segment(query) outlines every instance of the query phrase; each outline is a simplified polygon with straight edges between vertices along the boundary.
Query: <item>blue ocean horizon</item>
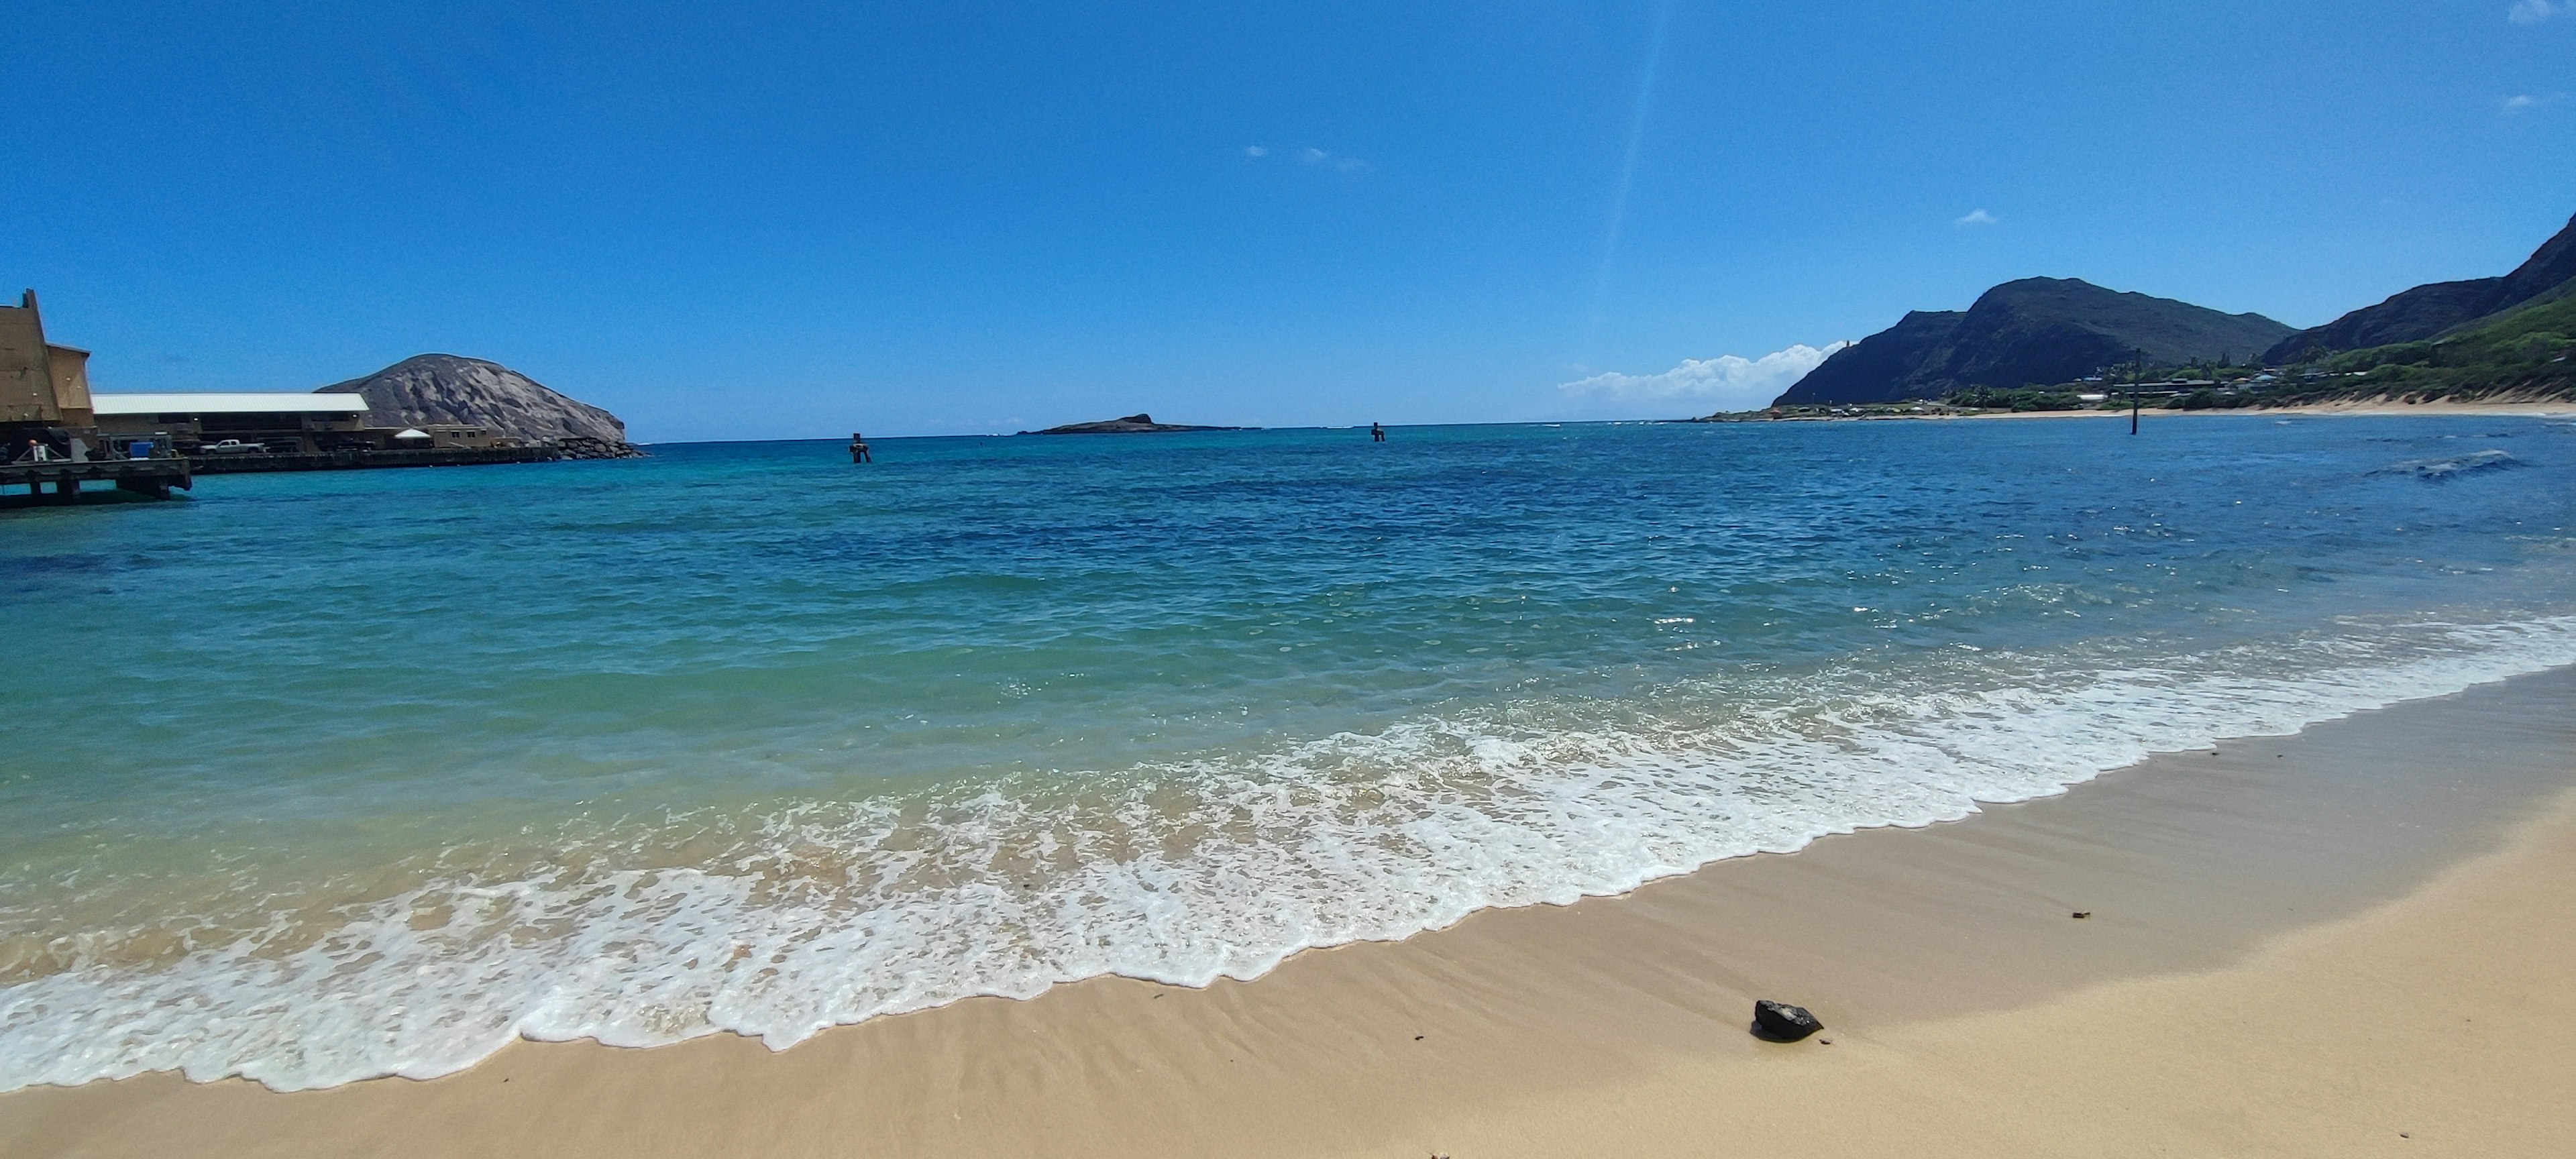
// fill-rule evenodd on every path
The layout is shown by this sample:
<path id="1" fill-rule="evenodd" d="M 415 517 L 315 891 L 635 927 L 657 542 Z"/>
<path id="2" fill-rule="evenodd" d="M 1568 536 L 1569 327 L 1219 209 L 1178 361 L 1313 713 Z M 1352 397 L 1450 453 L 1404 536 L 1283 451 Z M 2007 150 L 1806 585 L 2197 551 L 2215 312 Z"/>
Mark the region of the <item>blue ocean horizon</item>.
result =
<path id="1" fill-rule="evenodd" d="M 2576 422 L 2520 417 L 2230 415 L 2107 421 L 1582 424 L 1262 430 L 1151 435 L 877 438 L 867 466 L 833 440 L 655 445 L 645 460 L 204 478 L 184 501 L 0 512 L 0 570 L 18 656 L 0 683 L 13 719 L 75 722 L 72 744 L 19 738 L 0 762 L 0 1090 L 164 1070 L 296 1088 L 459 1070 L 518 1036 L 648 1045 L 730 1030 L 785 1046 L 837 1023 L 1110 973 L 1192 985 L 1260 974 L 1297 949 L 1436 929 L 1485 907 L 1557 903 L 1862 826 L 1924 824 L 2051 792 L 2156 752 L 2265 733 L 2576 660 Z"/>

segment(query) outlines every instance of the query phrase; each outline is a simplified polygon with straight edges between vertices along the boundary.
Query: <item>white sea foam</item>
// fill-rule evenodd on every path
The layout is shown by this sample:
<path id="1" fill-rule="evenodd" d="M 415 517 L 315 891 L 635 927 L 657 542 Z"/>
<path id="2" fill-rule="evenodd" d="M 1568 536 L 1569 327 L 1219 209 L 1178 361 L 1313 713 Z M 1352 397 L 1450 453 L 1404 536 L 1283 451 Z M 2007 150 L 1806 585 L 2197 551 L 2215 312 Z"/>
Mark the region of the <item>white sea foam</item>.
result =
<path id="1" fill-rule="evenodd" d="M 2284 734 L 2325 718 L 2576 661 L 2576 616 L 2503 624 L 2365 624 L 2218 652 L 2140 658 L 1941 653 L 1910 668 L 1845 668 L 1797 677 L 1673 687 L 1642 703 L 1524 704 L 1181 766 L 1001 781 L 900 799 L 800 805 L 757 818 L 669 817 L 722 850 L 676 864 L 651 826 L 562 834 L 564 855 L 510 877 L 460 872 L 344 910 L 322 938 L 269 929 L 159 957 L 119 956 L 112 936 L 93 931 L 64 968 L 0 989 L 0 1090 L 175 1069 L 198 1081 L 236 1074 L 285 1090 L 391 1074 L 425 1078 L 465 1068 L 518 1036 L 648 1046 L 731 1029 L 785 1048 L 826 1027 L 979 995 L 1032 996 L 1059 982 L 1113 973 L 1188 985 L 1258 976 L 1298 949 L 1442 928 L 1475 910 L 1612 894 L 1728 856 L 1795 849 L 1826 833 L 1960 818 L 1982 803 L 2029 799 L 2145 757 L 2236 736 Z"/>

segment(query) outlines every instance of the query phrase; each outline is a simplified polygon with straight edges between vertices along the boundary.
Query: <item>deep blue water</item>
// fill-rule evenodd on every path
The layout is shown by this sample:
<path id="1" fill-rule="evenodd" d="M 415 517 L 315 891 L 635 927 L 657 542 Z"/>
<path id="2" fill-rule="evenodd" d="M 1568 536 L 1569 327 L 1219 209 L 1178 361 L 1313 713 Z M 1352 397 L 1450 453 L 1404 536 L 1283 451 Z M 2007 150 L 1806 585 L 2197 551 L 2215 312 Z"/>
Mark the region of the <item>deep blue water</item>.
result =
<path id="1" fill-rule="evenodd" d="M 1300 947 L 1435 928 L 1479 907 L 1563 900 L 1864 824 L 1917 824 L 2056 789 L 2155 750 L 2268 731 L 2576 659 L 2576 425 L 2523 418 L 2298 418 L 2228 415 L 2149 422 L 2054 421 L 1515 426 L 1194 434 L 882 440 L 864 468 L 830 442 L 658 446 L 647 461 L 206 478 L 185 501 L 0 512 L 0 599 L 10 608 L 0 775 L 0 1088 L 172 1067 L 293 1087 L 460 1068 L 518 1034 L 649 1044 L 729 1028 L 787 1043 L 835 1022 L 1112 971 L 1188 983 L 1256 974 Z"/>

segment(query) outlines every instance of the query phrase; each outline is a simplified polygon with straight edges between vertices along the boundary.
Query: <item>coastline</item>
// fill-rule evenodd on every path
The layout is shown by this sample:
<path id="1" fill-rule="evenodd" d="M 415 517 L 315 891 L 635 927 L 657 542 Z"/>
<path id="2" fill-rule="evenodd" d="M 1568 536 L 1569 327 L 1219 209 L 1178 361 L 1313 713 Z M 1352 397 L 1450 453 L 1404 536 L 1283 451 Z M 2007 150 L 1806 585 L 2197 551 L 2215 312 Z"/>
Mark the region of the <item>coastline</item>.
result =
<path id="1" fill-rule="evenodd" d="M 2490 1155 L 2570 1136 L 2570 1064 L 2546 1048 L 2576 1026 L 2576 1009 L 2529 979 L 2553 976 L 2575 938 L 2576 786 L 2576 669 L 2559 669 L 2199 752 L 2161 755 L 2053 796 L 1918 830 L 1862 830 L 1791 853 L 1728 860 L 1612 898 L 1477 914 L 1445 931 L 1301 954 L 1260 980 L 1187 990 L 1109 977 L 1061 987 L 1026 1003 L 986 998 L 840 1028 L 783 1054 L 729 1035 L 645 1051 L 522 1042 L 470 1071 L 427 1082 L 388 1079 L 284 1096 L 238 1080 L 194 1086 L 170 1075 L 0 1094 L 0 1150 L 14 1155 L 247 1154 L 1185 1153 L 1554 1154 L 1626 1143 L 1691 1154 L 1714 1134 L 1803 1154 L 1914 1148 L 1988 1153 L 2008 1139 L 2028 1149 L 2353 1152 L 2399 1109 L 2461 1148 L 2472 1131 Z M 1835 1044 L 1760 1044 L 1742 1032 L 1753 996 L 1813 1006 Z M 2517 1014 L 2512 1029 L 2464 1032 L 2445 1021 L 2452 1006 Z"/>
<path id="2" fill-rule="evenodd" d="M 2458 402 L 2442 400 L 2408 403 L 2381 399 L 2320 402 L 2281 406 L 2189 411 L 2153 408 L 2139 410 L 2141 418 L 2195 415 L 2250 415 L 2371 416 L 2395 415 L 2512 416 L 2543 418 L 2576 417 L 2576 401 Z M 1991 412 L 1971 415 L 1929 416 L 1986 419 L 2071 418 L 2127 418 L 2129 410 L 2082 410 L 2066 411 Z"/>
<path id="3" fill-rule="evenodd" d="M 2445 399 L 2410 402 L 2373 398 L 2262 406 L 2189 410 L 2149 407 L 2136 412 L 2140 418 L 2230 415 L 2356 416 L 2514 416 L 2536 418 L 2576 418 L 2576 400 L 2453 401 Z M 1764 411 L 1651 421 L 1692 424 L 1742 422 L 1857 422 L 2062 419 L 2126 419 L 2132 414 L 2128 409 L 2084 409 L 2070 410 L 1943 412 L 1936 413 L 1792 414 L 1774 416 Z"/>

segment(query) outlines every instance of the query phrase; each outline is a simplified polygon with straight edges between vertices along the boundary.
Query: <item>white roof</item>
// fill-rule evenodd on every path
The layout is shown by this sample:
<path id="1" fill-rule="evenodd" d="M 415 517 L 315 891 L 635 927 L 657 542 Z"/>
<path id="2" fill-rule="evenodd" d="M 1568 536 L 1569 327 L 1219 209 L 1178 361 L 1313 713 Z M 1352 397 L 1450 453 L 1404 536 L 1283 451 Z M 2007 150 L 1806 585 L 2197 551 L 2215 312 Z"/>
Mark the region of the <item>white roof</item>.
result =
<path id="1" fill-rule="evenodd" d="M 362 396 L 354 393 L 146 393 L 124 394 L 92 393 L 93 412 L 99 415 L 287 413 L 362 414 L 368 409 Z"/>

